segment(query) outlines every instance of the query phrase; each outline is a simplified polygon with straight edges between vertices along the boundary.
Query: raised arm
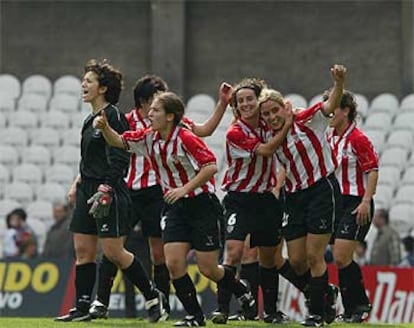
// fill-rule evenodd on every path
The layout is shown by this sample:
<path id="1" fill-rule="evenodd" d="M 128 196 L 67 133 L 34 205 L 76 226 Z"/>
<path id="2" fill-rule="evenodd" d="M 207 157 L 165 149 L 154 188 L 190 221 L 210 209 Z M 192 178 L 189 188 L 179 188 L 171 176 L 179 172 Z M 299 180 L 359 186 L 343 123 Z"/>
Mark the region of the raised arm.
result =
<path id="1" fill-rule="evenodd" d="M 220 122 L 229 103 L 231 97 L 232 91 L 232 86 L 224 81 L 220 86 L 219 93 L 219 99 L 214 111 L 212 114 L 204 123 L 200 124 L 195 123 L 192 128 L 193 133 L 200 137 L 206 137 L 211 135 L 215 130 Z"/>
<path id="2" fill-rule="evenodd" d="M 102 111 L 100 115 L 95 118 L 93 122 L 93 127 L 97 129 L 101 130 L 103 136 L 108 145 L 115 147 L 124 149 L 126 148 L 121 135 L 119 135 L 116 131 L 112 129 L 108 122 L 106 115 L 104 111 Z"/>
<path id="3" fill-rule="evenodd" d="M 327 117 L 334 112 L 334 110 L 340 106 L 340 104 L 343 92 L 346 73 L 346 69 L 345 66 L 336 64 L 331 68 L 331 72 L 332 78 L 334 83 L 329 95 L 328 99 L 324 102 L 323 107 L 323 112 Z"/>

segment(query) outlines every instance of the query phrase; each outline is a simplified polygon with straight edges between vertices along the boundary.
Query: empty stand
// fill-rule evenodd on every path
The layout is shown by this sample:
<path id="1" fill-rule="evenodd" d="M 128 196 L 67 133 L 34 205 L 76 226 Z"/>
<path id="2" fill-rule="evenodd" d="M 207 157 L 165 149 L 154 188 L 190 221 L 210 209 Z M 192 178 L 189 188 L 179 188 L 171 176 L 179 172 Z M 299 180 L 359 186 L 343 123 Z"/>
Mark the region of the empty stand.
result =
<path id="1" fill-rule="evenodd" d="M 372 115 L 372 114 L 380 112 L 384 112 L 390 115 L 391 117 L 394 116 L 397 111 L 399 107 L 399 102 L 396 96 L 390 93 L 384 93 L 377 95 L 372 101 L 370 107 L 368 111 L 368 116 Z"/>
<path id="2" fill-rule="evenodd" d="M 291 101 L 293 108 L 307 108 L 307 100 L 301 95 L 296 93 L 286 94 L 285 98 Z"/>
<path id="3" fill-rule="evenodd" d="M 9 97 L 13 99 L 17 99 L 20 95 L 21 91 L 21 86 L 20 82 L 18 78 L 11 74 L 0 74 L 0 92 L 3 93 Z"/>
<path id="4" fill-rule="evenodd" d="M 52 84 L 50 80 L 45 76 L 40 74 L 35 74 L 26 78 L 23 82 L 22 88 L 23 96 L 27 94 L 33 94 L 31 93 L 42 95 L 45 99 L 50 99 L 52 92 Z"/>
<path id="5" fill-rule="evenodd" d="M 60 94 L 55 94 L 50 101 L 49 106 L 49 108 L 51 112 L 55 111 L 59 111 L 67 113 L 71 113 L 78 112 L 79 110 L 79 96 L 63 93 L 58 93 Z"/>
<path id="6" fill-rule="evenodd" d="M 37 112 L 44 112 L 47 110 L 48 100 L 44 95 L 33 93 L 29 93 L 31 94 L 25 94 L 20 98 L 19 99 L 17 105 L 17 110 L 19 111 L 23 110 Z"/>
<path id="7" fill-rule="evenodd" d="M 80 79 L 74 76 L 70 75 L 64 75 L 60 77 L 54 82 L 53 87 L 54 95 L 59 94 L 68 94 L 77 97 L 79 100 L 81 93 L 81 83 Z"/>
<path id="8" fill-rule="evenodd" d="M 65 202 L 66 198 L 66 190 L 60 184 L 56 183 L 45 183 L 38 188 L 36 192 L 36 199 L 38 200 L 42 200 L 47 201 L 52 203 L 57 202 Z"/>
<path id="9" fill-rule="evenodd" d="M 25 206 L 31 202 L 34 198 L 34 194 L 33 190 L 29 184 L 22 182 L 14 182 L 10 184 L 6 187 L 5 194 L 5 198 L 13 200 L 20 203 L 23 206 Z"/>

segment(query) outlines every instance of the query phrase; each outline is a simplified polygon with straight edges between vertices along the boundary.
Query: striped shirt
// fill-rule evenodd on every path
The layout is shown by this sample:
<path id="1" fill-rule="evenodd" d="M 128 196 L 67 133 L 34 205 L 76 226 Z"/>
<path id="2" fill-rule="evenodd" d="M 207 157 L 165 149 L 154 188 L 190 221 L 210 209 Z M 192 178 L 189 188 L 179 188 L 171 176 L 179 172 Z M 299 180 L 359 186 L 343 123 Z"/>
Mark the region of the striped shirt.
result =
<path id="1" fill-rule="evenodd" d="M 213 153 L 206 145 L 202 139 L 196 136 L 189 130 L 178 126 L 174 127 L 169 136 L 166 140 L 162 139 L 159 133 L 150 129 L 144 129 L 136 131 L 127 131 L 122 136 L 127 147 L 130 152 L 139 153 L 150 158 L 152 166 L 165 192 L 171 189 L 181 187 L 196 176 L 202 167 L 211 164 L 216 164 L 216 159 Z M 215 193 L 215 182 L 213 177 L 208 182 L 186 195 L 186 197 L 193 197 L 202 193 Z"/>
<path id="2" fill-rule="evenodd" d="M 285 184 L 287 192 L 291 193 L 306 189 L 311 186 L 319 180 L 334 172 L 336 165 L 336 159 L 326 137 L 325 133 L 329 120 L 322 111 L 323 103 L 320 102 L 302 111 L 294 116 L 293 124 L 281 146 L 276 151 L 279 162 L 286 168 L 286 180 Z"/>
<path id="3" fill-rule="evenodd" d="M 262 143 L 266 143 L 273 135 L 273 131 L 266 124 L 263 120 L 259 120 L 259 125 L 257 129 L 253 128 L 240 118 L 235 124 L 231 125 L 226 134 L 226 159 L 228 167 L 223 178 L 222 189 L 227 191 L 250 192 L 261 193 L 269 191 L 276 185 L 275 166 L 275 157 L 271 156 L 267 157 L 255 154 L 256 148 Z"/>
<path id="4" fill-rule="evenodd" d="M 342 194 L 346 195 L 363 196 L 366 188 L 368 178 L 367 173 L 373 170 L 378 170 L 379 163 L 377 154 L 371 142 L 365 134 L 355 126 L 355 122 L 348 125 L 342 135 L 337 135 L 334 130 L 328 137 L 330 143 L 339 164 L 335 173 L 341 187 Z"/>
<path id="5" fill-rule="evenodd" d="M 156 175 L 155 171 L 151 167 L 151 163 L 149 159 L 139 154 L 133 153 L 130 157 L 130 163 L 127 175 L 125 179 L 129 189 L 138 190 L 150 187 L 159 184 Z M 144 118 L 139 112 L 138 109 L 134 109 L 125 115 L 129 125 L 130 130 L 134 131 L 142 129 L 150 128 L 150 122 L 148 118 Z"/>

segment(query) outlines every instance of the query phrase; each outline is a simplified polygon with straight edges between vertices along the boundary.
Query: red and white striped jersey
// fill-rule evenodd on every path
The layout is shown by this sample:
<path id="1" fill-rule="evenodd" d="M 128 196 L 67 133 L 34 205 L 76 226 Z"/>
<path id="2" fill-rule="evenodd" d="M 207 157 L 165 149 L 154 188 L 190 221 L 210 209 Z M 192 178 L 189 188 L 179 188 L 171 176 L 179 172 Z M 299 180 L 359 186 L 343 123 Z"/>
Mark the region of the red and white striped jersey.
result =
<path id="1" fill-rule="evenodd" d="M 338 163 L 338 167 L 335 173 L 341 187 L 342 194 L 346 195 L 363 196 L 367 185 L 367 173 L 373 170 L 378 170 L 379 163 L 378 156 L 373 145 L 367 136 L 360 130 L 356 127 L 355 123 L 350 123 L 341 136 L 337 135 L 334 130 L 328 137 L 330 143 Z"/>
<path id="2" fill-rule="evenodd" d="M 127 131 L 122 136 L 130 152 L 139 153 L 150 158 L 152 167 L 156 173 L 164 192 L 182 186 L 195 177 L 202 167 L 211 164 L 216 164 L 216 159 L 214 154 L 207 146 L 202 139 L 196 136 L 188 129 L 177 126 L 172 130 L 167 140 L 163 140 L 158 132 L 148 129 L 144 129 L 136 131 Z M 205 184 L 185 196 L 192 197 L 202 193 L 215 193 L 215 182 L 213 177 Z"/>
<path id="3" fill-rule="evenodd" d="M 276 151 L 279 162 L 286 168 L 286 181 L 285 183 L 286 191 L 291 193 L 306 189 L 322 178 L 334 172 L 337 165 L 333 152 L 327 140 L 325 132 L 328 125 L 329 119 L 322 113 L 323 103 L 320 102 L 302 111 L 294 116 L 293 124 L 281 146 Z"/>
<path id="4" fill-rule="evenodd" d="M 266 157 L 255 154 L 256 148 L 262 143 L 266 143 L 273 135 L 272 129 L 262 120 L 259 121 L 259 125 L 257 129 L 253 128 L 243 120 L 239 119 L 236 123 L 232 124 L 228 130 L 226 136 L 226 161 L 228 167 L 223 178 L 222 189 L 227 191 L 250 192 L 261 193 L 269 191 L 276 185 L 276 175 L 275 156 Z"/>
<path id="5" fill-rule="evenodd" d="M 149 159 L 139 154 L 133 153 L 130 158 L 130 163 L 127 175 L 125 179 L 129 189 L 138 190 L 150 187 L 159 184 L 156 175 L 155 171 L 151 167 L 151 163 Z M 150 127 L 150 122 L 148 118 L 144 118 L 139 112 L 138 109 L 135 108 L 125 115 L 127 120 L 129 124 L 130 130 L 134 131 L 136 130 L 145 129 Z"/>

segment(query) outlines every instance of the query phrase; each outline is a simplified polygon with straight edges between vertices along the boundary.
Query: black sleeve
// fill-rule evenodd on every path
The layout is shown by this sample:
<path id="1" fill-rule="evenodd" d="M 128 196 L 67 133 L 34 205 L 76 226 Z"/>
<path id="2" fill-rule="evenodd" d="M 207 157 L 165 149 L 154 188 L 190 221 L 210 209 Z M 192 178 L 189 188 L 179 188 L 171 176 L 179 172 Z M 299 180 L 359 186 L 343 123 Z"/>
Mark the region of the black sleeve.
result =
<path id="1" fill-rule="evenodd" d="M 118 183 L 124 178 L 127 172 L 129 164 L 130 154 L 124 150 L 119 148 L 108 146 L 110 145 L 106 144 L 106 150 L 108 165 L 108 169 L 105 176 L 105 183 L 113 187 Z M 117 108 L 110 106 L 105 111 L 110 126 L 117 132 L 121 134 L 129 129 L 127 121 L 123 113 L 120 112 Z"/>

